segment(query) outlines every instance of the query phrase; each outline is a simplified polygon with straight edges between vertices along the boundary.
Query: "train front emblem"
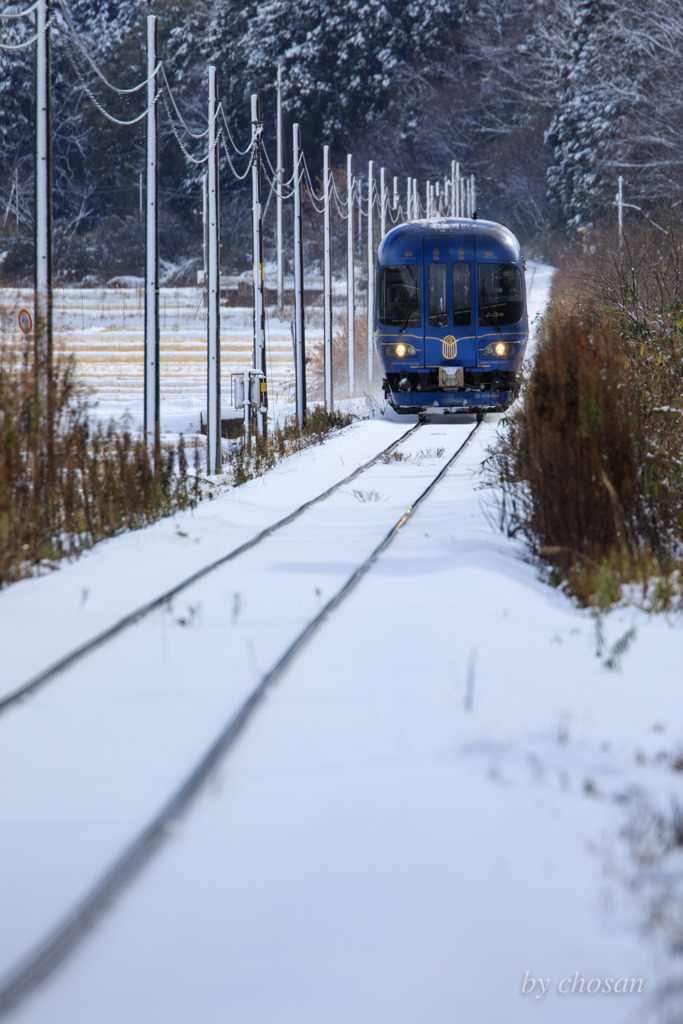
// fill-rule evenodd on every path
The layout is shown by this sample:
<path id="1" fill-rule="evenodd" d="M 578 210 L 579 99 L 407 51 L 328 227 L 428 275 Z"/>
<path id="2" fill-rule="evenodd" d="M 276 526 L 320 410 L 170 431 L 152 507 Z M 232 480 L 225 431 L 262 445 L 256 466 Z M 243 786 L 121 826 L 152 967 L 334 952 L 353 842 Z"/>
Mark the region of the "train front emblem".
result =
<path id="1" fill-rule="evenodd" d="M 442 347 L 444 359 L 451 360 L 455 358 L 457 354 L 457 339 L 451 335 L 447 335 L 443 340 Z"/>

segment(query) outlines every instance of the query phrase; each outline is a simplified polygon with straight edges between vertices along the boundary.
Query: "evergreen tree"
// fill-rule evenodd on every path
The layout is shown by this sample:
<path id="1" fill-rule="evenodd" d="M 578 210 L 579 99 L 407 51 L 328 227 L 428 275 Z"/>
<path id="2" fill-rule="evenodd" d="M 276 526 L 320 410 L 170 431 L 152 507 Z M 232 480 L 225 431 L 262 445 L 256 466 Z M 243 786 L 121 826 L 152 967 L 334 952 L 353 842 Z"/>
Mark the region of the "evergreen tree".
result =
<path id="1" fill-rule="evenodd" d="M 556 112 L 546 134 L 546 142 L 554 150 L 554 162 L 547 175 L 549 195 L 567 221 L 577 224 L 594 215 L 605 201 L 610 190 L 611 176 L 605 165 L 605 158 L 616 132 L 616 124 L 619 114 L 618 103 L 610 86 L 611 72 L 619 59 L 610 44 L 611 36 L 605 29 L 611 5 L 610 0 L 574 0 L 573 23 L 566 60 L 561 72 L 561 81 Z"/>

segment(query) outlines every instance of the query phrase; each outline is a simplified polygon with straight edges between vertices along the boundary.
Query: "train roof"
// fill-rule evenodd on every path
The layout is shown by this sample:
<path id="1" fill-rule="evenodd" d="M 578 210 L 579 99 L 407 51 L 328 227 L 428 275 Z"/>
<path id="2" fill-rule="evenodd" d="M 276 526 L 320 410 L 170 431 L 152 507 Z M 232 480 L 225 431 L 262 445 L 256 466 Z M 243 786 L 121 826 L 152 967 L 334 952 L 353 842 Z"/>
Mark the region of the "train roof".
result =
<path id="1" fill-rule="evenodd" d="M 425 235 L 442 235 L 454 238 L 468 236 L 477 247 L 486 245 L 487 257 L 522 264 L 522 257 L 520 245 L 514 234 L 505 226 L 493 221 L 463 218 L 435 218 L 433 219 L 421 219 L 398 225 L 387 233 L 379 248 L 378 255 L 378 263 L 382 265 L 407 262 L 406 252 L 415 252 Z"/>

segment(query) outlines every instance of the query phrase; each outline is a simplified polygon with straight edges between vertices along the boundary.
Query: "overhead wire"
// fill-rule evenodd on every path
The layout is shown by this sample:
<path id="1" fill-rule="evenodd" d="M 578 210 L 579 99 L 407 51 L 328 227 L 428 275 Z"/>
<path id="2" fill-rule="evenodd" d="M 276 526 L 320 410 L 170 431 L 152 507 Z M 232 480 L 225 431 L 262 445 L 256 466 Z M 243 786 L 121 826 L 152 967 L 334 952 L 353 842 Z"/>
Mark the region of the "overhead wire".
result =
<path id="1" fill-rule="evenodd" d="M 317 213 L 324 213 L 324 193 L 318 196 L 313 186 L 309 169 L 306 160 L 304 151 L 302 149 L 300 159 L 303 171 L 302 180 L 308 192 L 313 206 Z M 318 202 L 323 205 L 318 206 Z"/>
<path id="2" fill-rule="evenodd" d="M 194 133 L 189 127 L 183 117 L 174 98 L 173 91 L 169 82 L 163 63 L 160 63 L 161 73 L 170 99 L 176 114 L 178 120 L 188 135 L 195 140 L 200 140 L 206 137 L 209 132 L 209 126 L 202 133 Z"/>
<path id="3" fill-rule="evenodd" d="M 291 198 L 294 193 L 293 183 L 294 181 L 294 171 L 286 182 L 282 182 L 278 189 L 277 174 L 275 171 L 275 175 L 272 179 L 262 163 L 262 169 L 265 179 L 271 186 L 271 193 L 284 200 Z M 280 191 L 280 189 L 290 187 L 288 186 L 293 185 L 289 192 Z"/>
<path id="4" fill-rule="evenodd" d="M 119 95 L 130 95 L 143 89 L 152 79 L 156 78 L 162 65 L 162 61 L 158 62 L 152 74 L 136 85 L 130 88 L 120 88 L 111 83 L 101 70 L 83 42 L 78 31 L 73 22 L 64 0 L 56 0 L 69 28 L 75 39 L 81 51 L 95 73 L 108 88 Z"/>
<path id="5" fill-rule="evenodd" d="M 219 126 L 211 152 L 207 152 L 203 157 L 199 158 L 193 156 L 186 147 L 179 134 L 167 102 L 165 90 L 161 89 L 160 94 L 169 119 L 170 126 L 179 147 L 187 159 L 192 163 L 196 165 L 201 165 L 207 162 L 210 158 L 211 154 L 215 152 L 222 130 Z M 206 132 L 201 136 L 192 136 L 197 138 L 201 138 L 209 132 L 208 126 Z"/>
<path id="6" fill-rule="evenodd" d="M 70 43 L 67 41 L 67 45 L 66 49 L 69 60 L 81 84 L 81 88 L 103 116 L 112 123 L 122 126 L 130 126 L 139 122 L 145 118 L 150 110 L 157 102 L 162 91 L 160 87 L 151 103 L 148 104 L 143 112 L 137 116 L 131 119 L 122 119 L 117 117 L 106 110 L 91 90 L 74 58 Z"/>
<path id="7" fill-rule="evenodd" d="M 23 11 L 15 13 L 6 13 L 4 12 L 0 13 L 0 19 L 18 19 L 26 16 L 32 13 L 39 6 L 40 0 L 36 0 L 31 6 Z"/>
<path id="8" fill-rule="evenodd" d="M 234 141 L 221 103 L 220 106 L 220 110 L 227 137 L 236 154 L 240 156 L 244 156 L 248 154 L 252 148 L 253 143 L 251 140 L 248 147 L 244 150 L 239 149 L 239 148 Z"/>
<path id="9" fill-rule="evenodd" d="M 256 144 L 252 143 L 249 150 L 245 151 L 244 155 L 250 152 L 250 159 L 244 174 L 239 174 L 235 168 L 225 140 L 224 134 L 221 129 L 220 137 L 228 164 L 232 173 L 236 180 L 241 181 L 245 180 L 250 172 L 254 162 L 256 150 Z"/>
<path id="10" fill-rule="evenodd" d="M 21 50 L 33 45 L 50 27 L 54 23 L 54 18 L 51 16 L 44 27 L 31 38 L 18 44 L 12 44 L 0 43 L 0 49 L 11 51 Z"/>

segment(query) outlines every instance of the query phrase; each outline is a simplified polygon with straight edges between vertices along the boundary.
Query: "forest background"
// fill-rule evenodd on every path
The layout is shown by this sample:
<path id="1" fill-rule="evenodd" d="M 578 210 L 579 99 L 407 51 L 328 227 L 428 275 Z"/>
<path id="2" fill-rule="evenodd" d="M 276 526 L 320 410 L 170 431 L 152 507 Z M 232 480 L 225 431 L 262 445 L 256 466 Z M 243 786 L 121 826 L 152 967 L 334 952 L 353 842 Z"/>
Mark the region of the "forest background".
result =
<path id="1" fill-rule="evenodd" d="M 480 215 L 507 223 L 521 238 L 528 254 L 551 261 L 559 240 L 614 212 L 618 176 L 624 176 L 627 201 L 647 212 L 678 195 L 683 149 L 683 0 L 269 0 L 70 0 L 73 21 L 95 61 L 122 88 L 145 80 L 145 16 L 159 15 L 160 54 L 184 116 L 199 132 L 206 123 L 207 64 L 217 65 L 219 94 L 235 138 L 246 148 L 250 135 L 249 94 L 260 93 L 267 148 L 275 156 L 275 85 L 278 61 L 283 63 L 286 140 L 293 122 L 301 122 L 307 160 L 314 177 L 320 170 L 323 144 L 329 144 L 341 189 L 347 150 L 362 178 L 369 158 L 405 185 L 406 175 L 435 180 L 449 173 L 451 159 L 476 176 Z M 53 141 L 56 280 L 77 281 L 89 275 L 143 274 L 144 228 L 140 214 L 140 173 L 144 166 L 144 119 L 133 127 L 118 127 L 103 119 L 82 85 L 99 94 L 96 78 L 70 40 L 57 9 L 53 31 Z M 33 48 L 0 52 L 0 213 L 5 217 L 0 252 L 0 278 L 8 285 L 31 279 L 33 264 Z M 161 116 L 161 252 L 175 267 L 176 283 L 191 283 L 201 245 L 201 167 L 188 164 L 173 135 L 169 119 Z M 224 174 L 222 192 L 222 269 L 234 271 L 250 266 L 250 185 Z M 0 22 L 1 41 L 15 45 L 33 33 L 32 18 Z M 141 113 L 143 95 L 107 96 L 107 107 L 124 119 Z M 273 215 L 265 224 L 272 240 Z"/>

